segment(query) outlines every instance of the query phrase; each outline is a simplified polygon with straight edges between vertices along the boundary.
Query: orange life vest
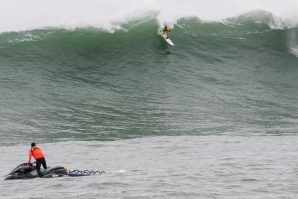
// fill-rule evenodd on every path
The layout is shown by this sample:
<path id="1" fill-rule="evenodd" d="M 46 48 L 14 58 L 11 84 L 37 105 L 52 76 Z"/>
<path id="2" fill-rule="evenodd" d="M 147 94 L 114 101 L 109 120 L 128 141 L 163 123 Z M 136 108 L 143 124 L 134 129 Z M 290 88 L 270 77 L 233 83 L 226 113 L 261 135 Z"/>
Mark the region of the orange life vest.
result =
<path id="1" fill-rule="evenodd" d="M 44 156 L 40 148 L 36 146 L 33 146 L 29 151 L 29 163 L 31 160 L 32 155 L 36 161 L 38 159 L 40 158 L 43 158 Z"/>

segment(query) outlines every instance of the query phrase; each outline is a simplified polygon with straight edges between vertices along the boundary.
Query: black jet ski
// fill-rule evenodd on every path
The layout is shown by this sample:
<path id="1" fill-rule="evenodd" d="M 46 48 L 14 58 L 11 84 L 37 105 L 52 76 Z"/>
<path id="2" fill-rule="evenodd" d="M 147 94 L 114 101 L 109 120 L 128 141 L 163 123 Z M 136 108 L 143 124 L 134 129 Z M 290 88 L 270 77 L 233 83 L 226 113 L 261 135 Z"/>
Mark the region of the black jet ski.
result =
<path id="1" fill-rule="evenodd" d="M 15 168 L 6 176 L 5 180 L 24 179 L 29 179 L 39 177 L 36 168 L 37 167 L 32 164 L 24 163 L 19 165 Z M 67 176 L 68 176 L 68 172 L 67 169 L 61 166 L 57 166 L 53 167 L 50 166 L 46 169 L 42 169 L 41 167 L 41 171 L 43 175 L 42 178 L 60 177 Z"/>

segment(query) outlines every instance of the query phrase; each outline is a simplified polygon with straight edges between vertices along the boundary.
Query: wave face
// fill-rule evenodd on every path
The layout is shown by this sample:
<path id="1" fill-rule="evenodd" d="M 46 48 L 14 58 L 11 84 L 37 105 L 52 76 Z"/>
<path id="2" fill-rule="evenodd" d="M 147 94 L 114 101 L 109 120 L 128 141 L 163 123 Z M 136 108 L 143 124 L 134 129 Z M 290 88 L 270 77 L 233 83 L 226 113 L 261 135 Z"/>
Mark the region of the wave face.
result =
<path id="1" fill-rule="evenodd" d="M 29 142 L 33 139 L 37 142 L 52 142 L 64 140 L 113 140 L 149 136 L 172 135 L 212 135 L 231 134 L 240 135 L 295 134 L 298 125 L 297 114 L 297 88 L 298 82 L 297 51 L 297 28 L 279 29 L 272 28 L 274 15 L 268 12 L 252 12 L 245 15 L 227 19 L 223 22 L 207 22 L 197 18 L 182 18 L 177 20 L 170 35 L 175 47 L 169 46 L 157 33 L 161 22 L 154 16 L 121 25 L 120 29 L 111 32 L 93 27 L 70 30 L 56 28 L 38 29 L 16 32 L 8 32 L 0 34 L 0 103 L 2 107 L 0 111 L 1 125 L 1 143 L 5 145 Z"/>

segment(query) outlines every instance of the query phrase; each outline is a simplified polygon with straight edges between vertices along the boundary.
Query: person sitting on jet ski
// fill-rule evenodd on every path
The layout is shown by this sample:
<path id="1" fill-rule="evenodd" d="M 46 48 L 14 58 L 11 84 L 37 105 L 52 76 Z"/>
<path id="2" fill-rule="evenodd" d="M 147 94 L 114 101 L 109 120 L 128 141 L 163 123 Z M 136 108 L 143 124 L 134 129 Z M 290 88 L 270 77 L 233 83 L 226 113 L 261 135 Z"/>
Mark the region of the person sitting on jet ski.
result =
<path id="1" fill-rule="evenodd" d="M 31 149 L 29 151 L 29 157 L 28 164 L 32 164 L 30 163 L 32 156 L 33 156 L 36 161 L 36 169 L 39 176 L 42 177 L 42 174 L 40 170 L 41 164 L 42 164 L 44 169 L 48 168 L 47 167 L 45 159 L 43 154 L 40 148 L 38 147 L 37 147 L 35 143 L 31 143 Z"/>

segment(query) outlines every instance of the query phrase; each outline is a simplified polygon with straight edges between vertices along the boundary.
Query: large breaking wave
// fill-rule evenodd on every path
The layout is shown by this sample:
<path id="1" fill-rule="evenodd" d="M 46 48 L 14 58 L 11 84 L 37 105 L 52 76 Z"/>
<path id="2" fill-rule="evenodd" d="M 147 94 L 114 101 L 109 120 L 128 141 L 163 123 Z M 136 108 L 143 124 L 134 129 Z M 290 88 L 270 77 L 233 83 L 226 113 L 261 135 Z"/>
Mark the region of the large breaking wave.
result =
<path id="1" fill-rule="evenodd" d="M 191 17 L 197 18 L 203 21 L 224 21 L 229 18 L 234 18 L 255 11 L 264 11 L 272 14 L 271 25 L 275 28 L 292 28 L 297 26 L 298 22 L 298 15 L 296 11 L 298 7 L 298 2 L 294 0 L 275 1 L 269 0 L 242 0 L 244 1 L 228 0 L 224 1 L 218 0 L 209 1 L 197 0 L 189 0 L 185 1 L 177 0 L 171 2 L 164 0 L 129 0 L 121 1 L 113 0 L 109 1 L 97 0 L 75 1 L 69 0 L 46 0 L 42 1 L 36 0 L 30 0 L 24 1 L 13 0 L 1 2 L 0 10 L 0 32 L 20 31 L 44 28 L 56 28 L 71 29 L 91 27 L 106 30 L 111 32 L 123 28 L 122 25 L 137 20 L 142 20 L 145 18 L 155 18 L 160 26 L 167 24 L 173 28 L 179 19 Z"/>

